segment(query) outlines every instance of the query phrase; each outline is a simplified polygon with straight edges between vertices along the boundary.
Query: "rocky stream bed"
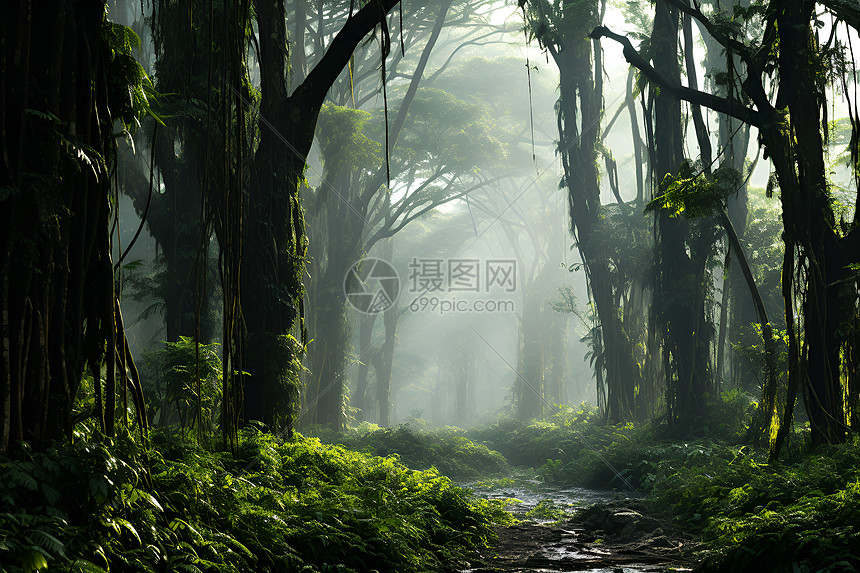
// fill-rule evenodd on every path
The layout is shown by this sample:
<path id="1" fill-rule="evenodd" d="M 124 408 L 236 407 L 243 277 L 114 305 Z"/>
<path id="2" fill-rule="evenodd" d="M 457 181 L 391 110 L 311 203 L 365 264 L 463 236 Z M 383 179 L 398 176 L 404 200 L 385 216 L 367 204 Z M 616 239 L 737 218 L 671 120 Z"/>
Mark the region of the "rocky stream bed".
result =
<path id="1" fill-rule="evenodd" d="M 514 487 L 496 487 L 483 484 L 468 484 L 478 496 L 493 499 L 516 499 L 508 508 L 520 519 L 519 525 L 498 528 L 499 539 L 494 547 L 476 555 L 465 567 L 459 569 L 460 573 L 491 573 L 504 572 L 537 573 L 586 572 L 597 573 L 691 571 L 693 562 L 691 556 L 694 541 L 672 526 L 650 516 L 647 504 L 637 497 L 580 488 L 561 489 L 544 487 L 533 481 Z"/>

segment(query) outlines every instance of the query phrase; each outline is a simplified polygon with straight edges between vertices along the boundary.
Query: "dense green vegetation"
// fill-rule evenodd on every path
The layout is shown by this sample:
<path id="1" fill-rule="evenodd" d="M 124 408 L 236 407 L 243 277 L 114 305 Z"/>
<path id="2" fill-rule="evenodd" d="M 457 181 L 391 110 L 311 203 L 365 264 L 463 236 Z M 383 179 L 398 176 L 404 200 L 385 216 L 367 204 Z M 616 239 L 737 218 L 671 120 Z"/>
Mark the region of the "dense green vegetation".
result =
<path id="1" fill-rule="evenodd" d="M 767 449 L 743 443 L 756 406 L 744 394 L 732 393 L 713 406 L 714 417 L 701 435 L 682 441 L 667 438 L 662 425 L 606 424 L 595 407 L 563 408 L 550 418 L 529 423 L 506 417 L 491 425 L 465 430 L 449 427 L 433 430 L 405 425 L 385 430 L 368 423 L 344 434 L 320 431 L 321 439 L 296 435 L 286 442 L 250 426 L 241 432 L 236 456 L 201 449 L 179 425 L 154 431 L 150 448 L 131 436 L 108 438 L 80 426 L 73 442 L 0 463 L 0 530 L 3 534 L 1 563 L 6 571 L 29 571 L 60 566 L 76 571 L 136 570 L 239 571 L 431 571 L 456 562 L 475 548 L 489 545 L 495 537 L 491 526 L 513 522 L 501 503 L 478 500 L 448 479 L 502 478 L 529 467 L 548 485 L 616 490 L 623 495 L 644 495 L 655 516 L 673 523 L 702 542 L 697 552 L 701 571 L 756 570 L 791 571 L 852 570 L 860 567 L 855 548 L 860 541 L 857 525 L 860 497 L 860 442 L 809 449 L 798 432 L 780 462 L 769 462 Z M 570 519 L 570 510 L 545 501 L 526 515 L 546 521 Z"/>
<path id="2" fill-rule="evenodd" d="M 701 542 L 695 553 L 700 571 L 850 571 L 860 569 L 858 516 L 860 496 L 860 442 L 853 440 L 837 446 L 820 446 L 812 451 L 803 443 L 803 432 L 796 433 L 780 462 L 768 462 L 768 449 L 744 443 L 756 407 L 744 394 L 732 393 L 713 406 L 714 416 L 705 432 L 684 441 L 667 439 L 664 425 L 606 425 L 596 407 L 562 408 L 551 419 L 526 423 L 510 418 L 464 432 L 448 427 L 435 432 L 403 426 L 392 430 L 353 431 L 344 436 L 327 438 L 373 451 L 396 452 L 420 465 L 445 467 L 452 451 L 441 446 L 456 436 L 461 452 L 478 451 L 486 445 L 505 454 L 512 467 L 507 476 L 521 468 L 531 468 L 546 485 L 615 490 L 623 496 L 642 496 L 654 516 L 672 523 Z M 527 517 L 553 521 L 571 519 L 571 509 L 546 500 L 527 513 Z M 492 478 L 487 483 L 528 487 L 528 483 Z M 476 457 L 474 466 L 462 474 L 471 478 L 475 469 L 488 469 L 484 461 Z"/>
<path id="3" fill-rule="evenodd" d="M 435 431 L 417 429 L 411 425 L 402 425 L 395 428 L 382 428 L 366 423 L 345 433 L 320 432 L 319 436 L 323 441 L 343 445 L 348 448 L 363 451 L 376 456 L 389 456 L 395 453 L 406 466 L 420 470 L 434 468 L 443 475 L 462 481 L 503 475 L 511 470 L 504 456 L 482 444 L 476 443 L 466 437 L 466 432 L 456 427 L 448 427 Z"/>
<path id="4" fill-rule="evenodd" d="M 822 446 L 810 451 L 799 433 L 783 460 L 769 463 L 766 449 L 744 444 L 745 427 L 739 421 L 751 421 L 751 416 L 742 417 L 744 400 L 736 395 L 722 403 L 721 427 L 714 424 L 713 431 L 683 441 L 660 439 L 665 430 L 656 425 L 639 427 L 596 423 L 597 411 L 568 412 L 552 421 L 527 425 L 504 421 L 475 435 L 498 435 L 493 443 L 525 463 L 534 466 L 547 483 L 616 489 L 627 494 L 645 494 L 655 514 L 672 521 L 704 542 L 698 556 L 701 571 L 848 571 L 860 568 L 857 496 L 860 492 L 860 444 L 856 440 L 837 446 Z"/>
<path id="5" fill-rule="evenodd" d="M 822 447 L 779 463 L 767 463 L 767 456 L 744 447 L 710 443 L 676 446 L 676 455 L 655 465 L 658 477 L 654 480 L 651 496 L 676 516 L 688 531 L 700 533 L 707 549 L 702 554 L 702 571 L 752 570 L 765 567 L 772 571 L 853 571 L 860 568 L 860 532 L 857 527 L 860 496 L 860 444 L 854 441 L 838 446 Z"/>
<path id="6" fill-rule="evenodd" d="M 241 431 L 238 456 L 208 452 L 170 432 L 156 432 L 150 449 L 129 437 L 107 438 L 81 430 L 73 443 L 58 445 L 44 453 L 30 452 L 20 460 L 0 459 L 0 565 L 8 572 L 61 569 L 75 571 L 188 571 L 419 572 L 435 570 L 462 557 L 467 550 L 488 545 L 494 538 L 492 524 L 511 521 L 498 503 L 477 499 L 434 470 L 420 472 L 408 469 L 393 457 L 375 457 L 332 446 L 298 435 L 286 442 L 251 428 Z"/>
<path id="7" fill-rule="evenodd" d="M 527 425 L 512 421 L 502 422 L 491 428 L 473 432 L 521 463 L 535 467 L 547 483 L 616 489 L 625 494 L 645 494 L 655 513 L 677 523 L 683 530 L 698 537 L 703 543 L 699 558 L 701 571 L 848 571 L 860 568 L 858 517 L 858 496 L 860 492 L 860 442 L 853 440 L 838 446 L 822 446 L 810 451 L 799 432 L 782 461 L 769 463 L 766 449 L 744 444 L 744 436 L 753 411 L 742 395 L 732 395 L 717 405 L 721 415 L 715 416 L 708 431 L 684 441 L 660 439 L 666 430 L 658 425 L 641 426 L 600 424 L 595 409 L 560 412 L 553 420 Z"/>

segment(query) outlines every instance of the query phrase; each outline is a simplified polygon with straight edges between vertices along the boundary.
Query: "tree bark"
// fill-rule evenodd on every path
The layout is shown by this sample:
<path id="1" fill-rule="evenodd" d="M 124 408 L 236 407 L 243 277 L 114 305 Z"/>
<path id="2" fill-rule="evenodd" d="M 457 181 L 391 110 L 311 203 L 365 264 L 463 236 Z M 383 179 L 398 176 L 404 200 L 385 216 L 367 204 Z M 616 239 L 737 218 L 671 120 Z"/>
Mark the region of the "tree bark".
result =
<path id="1" fill-rule="evenodd" d="M 606 396 L 605 409 L 608 419 L 614 422 L 632 420 L 635 415 L 635 391 L 641 384 L 641 373 L 633 355 L 633 344 L 623 326 L 618 301 L 620 292 L 627 286 L 618 283 L 610 269 L 610 256 L 603 250 L 598 237 L 603 216 L 597 164 L 598 152 L 602 145 L 600 141 L 600 119 L 603 105 L 600 57 L 592 52 L 592 44 L 584 35 L 597 12 L 597 2 L 582 6 L 581 18 L 568 20 L 552 13 L 548 4 L 535 2 L 536 27 L 541 29 L 558 28 L 563 35 L 560 39 L 540 37 L 557 64 L 560 75 L 560 98 L 558 108 L 558 125 L 572 229 L 586 271 L 602 337 L 602 361 L 597 361 L 597 368 L 606 370 Z"/>
<path id="2" fill-rule="evenodd" d="M 701 253 L 691 241 L 690 222 L 679 218 L 673 218 L 663 209 L 655 214 L 655 224 L 658 274 L 653 308 L 663 334 L 664 363 L 671 368 L 666 372 L 668 417 L 671 428 L 679 434 L 685 434 L 701 422 L 704 411 L 705 393 L 709 388 L 709 360 L 707 327 L 704 309 L 704 263 Z M 683 159 L 682 125 L 680 100 L 668 90 L 661 90 L 655 97 L 655 115 L 656 181 L 661 182 L 666 175 L 677 173 Z M 654 71 L 673 85 L 680 85 L 680 73 L 677 54 L 678 12 L 664 0 L 657 0 L 652 40 Z"/>
<path id="3" fill-rule="evenodd" d="M 22 440 L 41 450 L 55 440 L 72 434 L 72 405 L 85 369 L 98 373 L 103 359 L 108 363 L 107 378 L 96 418 L 103 417 L 109 433 L 114 423 L 115 371 L 111 368 L 119 343 L 114 312 L 114 280 L 110 254 L 111 193 L 109 171 L 116 157 L 111 127 L 118 114 L 118 92 L 128 80 L 112 66 L 115 60 L 106 39 L 113 30 L 105 19 L 104 2 L 44 2 L 35 10 L 30 1 L 8 1 L 0 27 L 0 67 L 4 81 L 0 90 L 0 226 L 0 315 L 2 319 L 2 359 L 0 363 L 0 394 L 2 418 L 0 425 L 0 452 L 14 450 L 14 441 Z M 94 383 L 101 393 L 102 383 L 97 374 Z"/>
<path id="4" fill-rule="evenodd" d="M 264 126 L 252 169 L 252 192 L 248 198 L 248 219 L 245 229 L 245 261 L 242 306 L 248 331 L 246 366 L 251 378 L 245 383 L 244 419 L 260 419 L 268 425 L 276 421 L 277 405 L 285 399 L 293 403 L 297 398 L 277 396 L 277 391 L 291 356 L 283 352 L 278 338 L 289 332 L 297 319 L 303 320 L 299 327 L 304 332 L 303 318 L 300 314 L 300 301 L 303 294 L 303 274 L 306 245 L 303 215 L 298 199 L 300 183 L 318 119 L 326 94 L 348 62 L 356 46 L 400 0 L 384 0 L 367 4 L 350 17 L 328 47 L 325 54 L 291 95 L 287 97 L 285 50 L 286 46 L 284 0 L 257 3 L 260 47 L 262 100 L 260 111 Z M 339 431 L 342 424 L 342 412 L 325 422 Z M 273 361 L 273 350 L 280 358 Z M 292 419 L 283 421 L 291 427 Z"/>

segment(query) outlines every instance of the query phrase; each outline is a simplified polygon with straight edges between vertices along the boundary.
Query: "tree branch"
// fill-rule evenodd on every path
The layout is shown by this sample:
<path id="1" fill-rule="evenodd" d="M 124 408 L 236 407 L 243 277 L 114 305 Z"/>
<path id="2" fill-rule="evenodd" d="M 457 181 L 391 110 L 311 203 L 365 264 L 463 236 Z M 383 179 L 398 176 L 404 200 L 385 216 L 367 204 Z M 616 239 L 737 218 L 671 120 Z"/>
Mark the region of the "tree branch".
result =
<path id="1" fill-rule="evenodd" d="M 484 186 L 501 179 L 501 177 L 495 177 L 487 180 L 483 180 L 476 184 L 464 190 L 448 196 L 441 200 L 431 200 L 430 204 L 422 208 L 417 212 L 413 211 L 421 204 L 415 205 L 413 209 L 406 213 L 404 218 L 394 226 L 395 221 L 393 220 L 375 233 L 366 243 L 366 248 L 368 252 L 377 241 L 394 235 L 411 222 L 439 206 L 460 198 Z"/>
<path id="2" fill-rule="evenodd" d="M 756 111 L 737 102 L 683 86 L 671 83 L 655 70 L 634 48 L 627 37 L 615 33 L 603 26 L 598 26 L 591 32 L 590 37 L 596 39 L 607 37 L 623 45 L 623 55 L 628 62 L 642 72 L 651 82 L 668 91 L 679 99 L 693 103 L 733 117 L 749 124 L 760 128 L 767 123 L 771 115 L 771 109 L 764 111 Z"/>
<path id="3" fill-rule="evenodd" d="M 764 110 L 772 109 L 766 92 L 761 82 L 762 72 L 762 66 L 759 60 L 759 53 L 766 57 L 768 52 L 760 50 L 758 54 L 753 54 L 748 46 L 734 38 L 726 35 L 716 26 L 697 8 L 691 7 L 687 0 L 666 0 L 669 4 L 673 5 L 686 15 L 695 18 L 704 29 L 720 44 L 725 48 L 737 54 L 745 64 L 748 70 L 747 79 L 744 83 L 744 89 L 759 109 Z M 768 27 L 765 36 L 772 33 L 772 29 Z"/>
<path id="4" fill-rule="evenodd" d="M 821 4 L 835 14 L 838 19 L 843 21 L 856 30 L 860 31 L 860 7 L 855 0 L 816 0 Z"/>
<path id="5" fill-rule="evenodd" d="M 296 100 L 308 106 L 309 110 L 316 110 L 320 108 L 330 88 L 346 65 L 354 51 L 363 38 L 378 24 L 384 20 L 386 14 L 398 4 L 401 0 L 372 0 L 349 18 L 330 44 L 325 54 L 294 93 Z"/>
<path id="6" fill-rule="evenodd" d="M 499 43 L 507 43 L 502 40 L 489 41 L 485 42 L 480 41 L 494 35 L 506 33 L 506 29 L 497 29 L 470 40 L 461 43 L 453 50 L 444 63 L 425 80 L 425 83 L 430 84 L 438 78 L 448 67 L 457 53 L 462 49 L 471 45 L 478 46 L 482 46 Z"/>

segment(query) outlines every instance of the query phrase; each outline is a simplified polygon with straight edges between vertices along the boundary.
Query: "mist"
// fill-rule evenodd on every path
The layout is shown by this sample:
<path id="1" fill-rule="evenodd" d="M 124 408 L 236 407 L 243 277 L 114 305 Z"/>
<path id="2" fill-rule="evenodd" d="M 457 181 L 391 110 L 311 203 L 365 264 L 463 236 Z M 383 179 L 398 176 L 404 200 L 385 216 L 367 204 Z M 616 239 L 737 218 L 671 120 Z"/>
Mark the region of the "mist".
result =
<path id="1" fill-rule="evenodd" d="M 860 568 L 855 524 L 860 462 L 860 129 L 856 61 L 860 10 L 847 0 L 476 1 L 166 0 L 31 3 L 13 0 L 0 27 L 0 254 L 0 422 L 0 571 L 72 570 L 372 572 L 576 570 L 818 571 Z"/>
<path id="2" fill-rule="evenodd" d="M 288 240 L 302 245 L 304 263 L 286 293 L 288 334 L 300 347 L 289 427 L 344 429 L 358 424 L 472 427 L 507 415 L 526 420 L 584 404 L 596 406 L 613 422 L 644 420 L 673 411 L 673 378 L 698 379 L 681 427 L 693 427 L 708 401 L 736 388 L 755 397 L 768 374 L 751 352 L 763 309 L 776 330 L 785 329 L 778 273 L 784 249 L 779 237 L 779 198 L 774 196 L 775 178 L 757 122 L 744 122 L 709 107 L 683 101 L 672 119 L 676 149 L 661 159 L 657 93 L 645 84 L 666 73 L 679 73 L 680 85 L 728 99 L 721 43 L 695 17 L 679 28 L 683 56 L 676 71 L 628 64 L 620 41 L 580 40 L 590 32 L 562 9 L 536 6 L 531 10 L 503 3 L 443 3 L 438 6 L 404 5 L 357 46 L 324 97 L 306 154 L 247 97 L 239 100 L 279 154 L 295 157 L 304 165 L 297 191 L 303 225 Z M 218 344 L 224 302 L 217 266 L 220 246 L 215 228 L 167 242 L 144 221 L 146 186 L 167 199 L 182 178 L 201 188 L 208 172 L 177 165 L 171 180 L 148 151 L 150 137 L 142 129 L 134 145 L 121 145 L 119 223 L 114 233 L 114 258 L 119 258 L 123 239 L 142 228 L 125 260 L 134 260 L 122 282 L 131 348 L 138 359 L 181 335 Z M 293 57 L 284 79 L 293 99 L 349 13 L 298 7 L 284 32 Z M 717 186 L 751 276 L 746 279 L 713 207 L 690 218 L 668 204 L 663 174 L 667 160 L 688 171 L 674 177 L 701 177 L 722 169 Z M 622 8 L 602 4 L 599 20 L 613 34 L 641 37 L 653 26 L 653 12 L 632 4 Z M 158 45 L 138 6 L 117 5 L 112 16 L 139 33 L 138 60 L 158 79 Z M 193 294 L 188 274 L 166 290 L 152 282 L 190 264 L 167 250 L 201 239 L 208 244 L 206 257 L 195 256 Z M 839 158 L 846 141 L 837 134 L 830 153 L 835 194 L 843 193 L 844 216 L 853 217 L 851 171 Z M 247 51 L 248 89 L 264 90 L 258 52 Z M 836 82 L 830 92 L 835 116 L 849 114 L 845 88 Z M 171 136 L 175 156 L 183 161 L 190 123 Z M 825 24 L 842 43 L 851 37 Z M 574 36 L 583 49 L 568 47 Z"/>

